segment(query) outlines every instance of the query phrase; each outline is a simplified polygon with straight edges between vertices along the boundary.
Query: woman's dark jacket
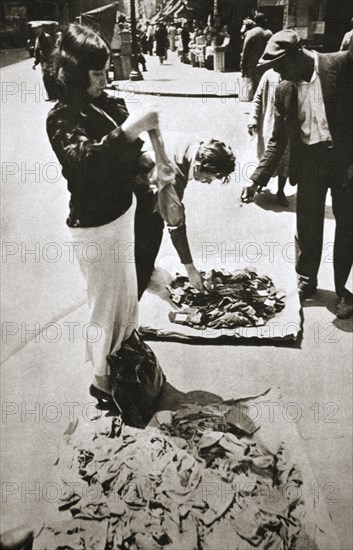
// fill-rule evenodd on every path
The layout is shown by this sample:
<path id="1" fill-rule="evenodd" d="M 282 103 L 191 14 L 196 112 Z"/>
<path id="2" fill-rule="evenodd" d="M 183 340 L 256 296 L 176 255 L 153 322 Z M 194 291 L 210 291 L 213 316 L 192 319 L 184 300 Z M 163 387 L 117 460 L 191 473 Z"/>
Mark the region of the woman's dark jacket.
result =
<path id="1" fill-rule="evenodd" d="M 128 143 L 120 127 L 128 115 L 124 100 L 114 98 L 104 93 L 91 101 L 83 101 L 72 103 L 58 102 L 49 113 L 47 120 L 47 132 L 53 149 L 62 167 L 62 172 L 68 183 L 68 189 L 71 194 L 69 216 L 66 223 L 71 227 L 89 227 L 107 224 L 121 216 L 131 206 L 132 198 L 133 180 L 137 172 L 143 142 L 139 139 L 132 143 Z M 99 111 L 95 107 L 105 112 L 113 121 Z"/>

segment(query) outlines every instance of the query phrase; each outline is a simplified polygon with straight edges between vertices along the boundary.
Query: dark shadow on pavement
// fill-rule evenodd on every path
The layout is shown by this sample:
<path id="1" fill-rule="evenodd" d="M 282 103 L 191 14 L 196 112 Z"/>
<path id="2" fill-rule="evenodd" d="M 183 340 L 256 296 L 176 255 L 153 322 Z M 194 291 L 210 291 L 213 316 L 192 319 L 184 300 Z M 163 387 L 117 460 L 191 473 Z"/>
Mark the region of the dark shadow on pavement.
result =
<path id="1" fill-rule="evenodd" d="M 301 304 L 304 309 L 311 307 L 324 307 L 333 314 L 336 315 L 337 303 L 337 296 L 335 292 L 322 289 L 318 289 L 316 293 L 313 297 L 308 300 L 306 300 Z M 336 318 L 332 323 L 337 329 L 346 332 L 353 332 L 353 317 L 346 319 L 342 319 Z M 329 339 L 329 334 L 327 334 L 327 338 Z"/>
<path id="2" fill-rule="evenodd" d="M 165 382 L 158 399 L 156 406 L 156 411 L 169 410 L 175 411 L 184 405 L 189 404 L 196 404 L 202 406 L 208 405 L 209 404 L 223 401 L 223 398 L 215 394 L 205 391 L 197 390 L 186 393 L 179 391 L 167 382 Z"/>
<path id="3" fill-rule="evenodd" d="M 271 211 L 276 213 L 283 212 L 287 212 L 296 213 L 296 194 L 291 196 L 287 197 L 289 203 L 289 207 L 284 207 L 280 205 L 277 201 L 276 195 L 270 192 L 270 190 L 266 189 L 256 195 L 254 200 L 255 204 L 264 210 Z"/>
<path id="4" fill-rule="evenodd" d="M 296 194 L 287 197 L 289 203 L 289 207 L 284 207 L 278 204 L 276 195 L 272 193 L 267 189 L 256 195 L 254 201 L 256 205 L 263 209 L 268 211 L 272 211 L 276 213 L 281 212 L 287 212 L 296 213 Z M 331 206 L 325 205 L 325 219 L 335 220 L 332 210 Z"/>
<path id="5" fill-rule="evenodd" d="M 175 79 L 161 79 L 155 78 L 157 79 L 152 78 L 151 77 L 150 82 L 174 82 L 177 80 Z M 147 78 L 146 80 L 148 80 Z"/>

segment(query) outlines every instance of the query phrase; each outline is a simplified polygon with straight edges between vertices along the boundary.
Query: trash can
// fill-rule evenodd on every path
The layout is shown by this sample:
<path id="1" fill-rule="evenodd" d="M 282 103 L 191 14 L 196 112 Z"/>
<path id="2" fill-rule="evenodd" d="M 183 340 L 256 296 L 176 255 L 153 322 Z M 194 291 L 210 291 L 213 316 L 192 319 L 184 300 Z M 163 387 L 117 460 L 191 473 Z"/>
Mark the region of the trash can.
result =
<path id="1" fill-rule="evenodd" d="M 190 59 L 192 67 L 197 67 L 198 65 L 197 57 L 196 56 L 194 51 L 190 51 Z"/>
<path id="2" fill-rule="evenodd" d="M 214 70 L 218 72 L 225 72 L 225 51 L 223 47 L 221 46 L 214 46 Z"/>

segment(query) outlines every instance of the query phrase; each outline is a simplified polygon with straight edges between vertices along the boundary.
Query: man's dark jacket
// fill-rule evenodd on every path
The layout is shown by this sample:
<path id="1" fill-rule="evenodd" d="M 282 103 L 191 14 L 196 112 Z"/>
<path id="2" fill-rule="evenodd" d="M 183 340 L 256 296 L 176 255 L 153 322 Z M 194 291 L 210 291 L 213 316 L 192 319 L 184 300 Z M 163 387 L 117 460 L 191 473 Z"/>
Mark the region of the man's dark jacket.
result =
<path id="1" fill-rule="evenodd" d="M 353 58 L 351 52 L 336 52 L 338 53 L 318 54 L 318 67 L 327 119 L 332 138 L 335 162 L 339 171 L 343 175 L 342 184 L 346 184 L 348 179 L 352 179 L 353 149 L 352 130 L 353 122 L 352 118 L 353 96 L 352 92 L 353 76 Z M 289 81 L 282 81 L 277 87 L 275 97 L 275 119 L 273 132 L 265 153 L 258 166 L 250 178 L 257 184 L 265 186 L 274 173 L 289 140 L 290 154 L 289 177 L 291 185 L 297 184 L 301 178 L 301 153 L 303 146 L 300 137 L 300 124 L 298 116 L 298 98 L 297 89 L 294 83 Z"/>

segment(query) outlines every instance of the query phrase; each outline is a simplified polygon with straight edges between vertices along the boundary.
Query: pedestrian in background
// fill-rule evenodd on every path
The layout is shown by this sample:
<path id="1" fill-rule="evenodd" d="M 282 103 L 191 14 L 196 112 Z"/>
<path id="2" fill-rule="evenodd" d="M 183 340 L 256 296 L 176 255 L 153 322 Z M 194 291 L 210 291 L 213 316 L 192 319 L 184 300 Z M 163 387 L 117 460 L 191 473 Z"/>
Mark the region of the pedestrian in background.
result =
<path id="1" fill-rule="evenodd" d="M 350 50 L 349 49 L 353 42 L 353 17 L 351 20 L 351 30 L 346 33 L 345 34 L 342 41 L 340 49 L 342 51 Z"/>
<path id="2" fill-rule="evenodd" d="M 53 49 L 53 41 L 50 35 L 44 31 L 42 24 L 38 23 L 32 23 L 31 26 L 36 37 L 34 48 L 34 54 L 35 60 L 33 66 L 34 71 L 38 65 L 41 65 L 43 81 L 46 92 L 49 100 L 55 99 L 55 84 L 53 80 L 50 68 L 50 62 Z"/>
<path id="3" fill-rule="evenodd" d="M 154 37 L 154 29 L 152 25 L 148 22 L 146 24 L 146 45 L 147 53 L 152 56 L 153 55 Z"/>
<path id="4" fill-rule="evenodd" d="M 242 26 L 240 30 L 240 34 L 241 40 L 242 42 L 244 40 L 247 32 L 256 26 L 256 24 L 253 19 L 249 16 L 248 16 L 243 19 Z"/>
<path id="5" fill-rule="evenodd" d="M 241 63 L 240 67 L 243 76 L 250 79 L 252 89 L 249 94 L 249 100 L 252 100 L 259 83 L 262 73 L 257 64 L 265 49 L 266 45 L 273 33 L 267 28 L 267 20 L 263 13 L 257 13 L 254 19 L 256 26 L 248 31 L 245 36 L 241 58 Z"/>
<path id="6" fill-rule="evenodd" d="M 168 34 L 169 46 L 172 52 L 176 50 L 176 42 L 177 30 L 173 22 L 172 21 L 168 28 Z"/>
<path id="7" fill-rule="evenodd" d="M 156 49 L 156 55 L 159 57 L 161 65 L 167 59 L 167 55 L 168 37 L 166 26 L 162 23 L 157 25 L 155 33 Z"/>
<path id="8" fill-rule="evenodd" d="M 189 51 L 190 34 L 189 30 L 189 26 L 187 22 L 185 22 L 182 28 L 181 32 L 182 52 L 182 62 L 185 63 L 189 63 L 188 55 Z"/>
<path id="9" fill-rule="evenodd" d="M 142 54 L 146 54 L 147 52 L 147 37 L 146 35 L 147 25 L 143 23 L 142 22 L 139 26 L 139 32 L 140 42 L 142 53 Z"/>
<path id="10" fill-rule="evenodd" d="M 147 72 L 146 61 L 142 45 L 143 40 L 145 36 L 145 32 L 142 29 L 142 25 L 140 24 L 138 25 L 137 26 L 136 33 L 137 45 L 136 43 L 137 49 L 138 63 L 142 65 L 142 68 L 143 72 Z"/>
<path id="11" fill-rule="evenodd" d="M 353 314 L 353 294 L 345 287 L 353 264 L 353 165 L 352 161 L 353 141 L 352 131 L 353 71 L 353 60 L 352 51 L 337 52 L 322 54 L 304 49 L 297 34 L 292 30 L 286 29 L 275 34 L 270 40 L 260 61 L 262 65 L 271 65 L 280 75 L 282 80 L 276 89 L 274 129 L 263 158 L 251 178 L 254 184 L 242 191 L 242 201 L 249 202 L 257 191 L 266 185 L 273 174 L 283 154 L 289 139 L 289 173 L 290 183 L 298 185 L 297 199 L 296 267 L 300 297 L 304 300 L 312 296 L 317 290 L 319 268 L 322 254 L 326 196 L 329 188 L 332 196 L 332 207 L 336 222 L 333 260 L 335 288 L 338 299 L 336 316 L 345 320 Z"/>
<path id="12" fill-rule="evenodd" d="M 251 136 L 257 135 L 257 159 L 260 161 L 267 147 L 273 131 L 275 116 L 275 91 L 280 82 L 280 75 L 272 69 L 268 69 L 262 76 L 254 97 L 251 108 L 251 118 L 248 127 L 248 131 Z M 289 203 L 284 193 L 285 184 L 289 174 L 289 150 L 287 146 L 285 151 L 276 168 L 274 174 L 278 179 L 277 201 L 281 206 L 288 207 Z"/>

